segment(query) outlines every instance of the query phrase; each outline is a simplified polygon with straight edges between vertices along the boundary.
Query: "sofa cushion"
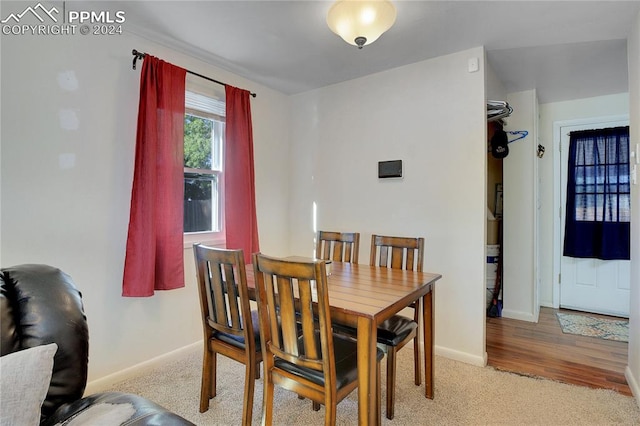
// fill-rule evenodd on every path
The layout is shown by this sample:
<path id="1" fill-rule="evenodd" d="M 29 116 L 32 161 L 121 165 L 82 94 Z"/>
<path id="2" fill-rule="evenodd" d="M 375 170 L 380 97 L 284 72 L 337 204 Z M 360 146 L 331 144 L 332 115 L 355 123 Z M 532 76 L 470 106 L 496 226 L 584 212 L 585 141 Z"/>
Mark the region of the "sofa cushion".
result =
<path id="1" fill-rule="evenodd" d="M 37 426 L 40 422 L 41 407 L 49 388 L 52 372 L 54 356 L 58 348 L 56 343 L 39 346 L 11 353 L 0 358 L 0 369 L 2 376 L 0 391 L 0 424 L 6 425 Z"/>

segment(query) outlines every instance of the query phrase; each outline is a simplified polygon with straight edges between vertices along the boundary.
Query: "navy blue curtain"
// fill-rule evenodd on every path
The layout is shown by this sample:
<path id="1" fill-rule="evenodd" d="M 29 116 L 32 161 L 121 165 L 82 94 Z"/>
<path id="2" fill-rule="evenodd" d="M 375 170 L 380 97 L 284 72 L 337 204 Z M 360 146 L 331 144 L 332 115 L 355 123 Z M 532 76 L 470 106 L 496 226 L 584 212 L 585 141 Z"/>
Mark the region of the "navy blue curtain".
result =
<path id="1" fill-rule="evenodd" d="M 629 167 L 629 126 L 614 128 L 571 132 L 569 153 L 567 187 L 567 197 L 564 248 L 563 252 L 564 256 L 583 258 L 596 258 L 605 260 L 630 259 L 630 190 Z"/>

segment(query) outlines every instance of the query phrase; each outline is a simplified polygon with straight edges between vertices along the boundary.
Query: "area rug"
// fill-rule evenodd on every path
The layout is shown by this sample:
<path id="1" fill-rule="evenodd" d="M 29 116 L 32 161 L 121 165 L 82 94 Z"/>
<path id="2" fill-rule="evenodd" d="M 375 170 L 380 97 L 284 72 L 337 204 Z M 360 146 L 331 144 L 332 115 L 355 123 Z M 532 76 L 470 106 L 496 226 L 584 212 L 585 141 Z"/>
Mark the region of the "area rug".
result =
<path id="1" fill-rule="evenodd" d="M 610 340 L 628 342 L 629 329 L 628 320 L 615 320 L 605 319 L 584 315 L 567 314 L 558 312 L 557 316 L 561 326 L 563 333 L 573 334 Z"/>

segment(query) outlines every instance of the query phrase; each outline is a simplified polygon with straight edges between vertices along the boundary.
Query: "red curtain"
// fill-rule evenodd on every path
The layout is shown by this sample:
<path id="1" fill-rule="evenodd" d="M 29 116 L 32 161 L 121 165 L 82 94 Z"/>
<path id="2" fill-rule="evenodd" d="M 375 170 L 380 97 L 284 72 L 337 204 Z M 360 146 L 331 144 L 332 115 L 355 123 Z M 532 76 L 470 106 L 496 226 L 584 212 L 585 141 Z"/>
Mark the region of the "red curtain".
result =
<path id="1" fill-rule="evenodd" d="M 251 263 L 251 254 L 259 251 L 255 196 L 253 141 L 250 102 L 250 92 L 245 90 L 226 85 L 226 118 L 224 183 L 225 187 L 225 213 L 226 247 L 234 249 L 243 249 L 246 263 Z"/>
<path id="2" fill-rule="evenodd" d="M 155 290 L 166 290 L 184 287 L 183 234 L 183 199 L 184 193 L 183 164 L 183 146 L 185 103 L 185 70 L 147 54 L 144 60 L 141 73 L 134 176 L 131 199 L 131 208 L 124 269 L 123 296 L 134 297 L 152 296 Z"/>

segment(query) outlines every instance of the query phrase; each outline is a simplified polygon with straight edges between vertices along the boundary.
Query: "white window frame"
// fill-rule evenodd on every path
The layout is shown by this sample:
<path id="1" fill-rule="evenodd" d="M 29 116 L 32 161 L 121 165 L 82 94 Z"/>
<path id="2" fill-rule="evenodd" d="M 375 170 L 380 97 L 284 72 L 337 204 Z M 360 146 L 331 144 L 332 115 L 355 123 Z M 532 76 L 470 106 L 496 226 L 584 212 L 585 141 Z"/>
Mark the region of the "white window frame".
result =
<path id="1" fill-rule="evenodd" d="M 193 244 L 198 243 L 221 247 L 226 247 L 224 207 L 224 187 L 223 183 L 224 175 L 224 139 L 222 139 L 220 149 L 220 160 L 219 169 L 208 170 L 184 168 L 184 173 L 195 173 L 216 175 L 218 182 L 218 211 L 219 231 L 191 232 L 184 232 L 183 235 L 184 248 L 191 248 Z M 211 119 L 217 121 L 225 121 L 225 102 L 211 97 L 190 91 L 186 91 L 185 102 L 185 114 L 195 115 L 207 119 Z"/>

